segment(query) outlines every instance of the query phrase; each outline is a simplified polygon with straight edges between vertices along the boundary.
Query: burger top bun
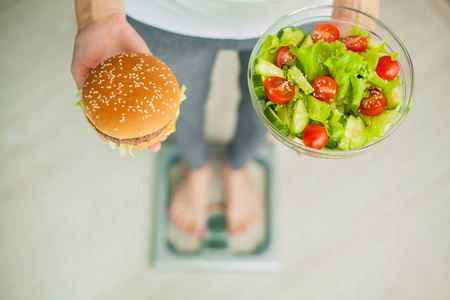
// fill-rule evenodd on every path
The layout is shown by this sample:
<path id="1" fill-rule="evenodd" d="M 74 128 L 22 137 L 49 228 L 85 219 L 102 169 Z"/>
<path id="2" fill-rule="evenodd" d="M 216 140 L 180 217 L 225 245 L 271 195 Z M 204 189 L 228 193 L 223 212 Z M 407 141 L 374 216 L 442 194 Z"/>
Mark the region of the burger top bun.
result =
<path id="1" fill-rule="evenodd" d="M 180 104 L 180 92 L 178 83 L 170 68 L 157 58 L 149 54 L 139 53 L 122 53 L 108 58 L 95 68 L 88 76 L 82 88 L 82 102 L 85 115 L 98 131 L 119 139 L 129 139 L 144 136 L 161 129 L 177 116 Z"/>

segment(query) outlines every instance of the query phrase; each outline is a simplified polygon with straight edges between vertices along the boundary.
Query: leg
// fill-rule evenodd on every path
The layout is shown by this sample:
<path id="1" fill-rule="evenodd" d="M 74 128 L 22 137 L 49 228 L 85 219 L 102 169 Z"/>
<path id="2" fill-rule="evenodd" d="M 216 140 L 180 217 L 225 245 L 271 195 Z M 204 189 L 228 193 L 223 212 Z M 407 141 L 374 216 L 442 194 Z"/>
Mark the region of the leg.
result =
<path id="1" fill-rule="evenodd" d="M 211 73 L 217 51 L 213 43 L 206 39 L 202 39 L 170 33 L 141 23 L 131 18 L 127 18 L 130 23 L 142 37 L 148 45 L 153 54 L 162 60 L 170 67 L 177 78 L 179 84 L 187 87 L 186 95 L 188 99 L 181 104 L 181 109 L 179 118 L 177 122 L 175 136 L 178 144 L 183 156 L 193 168 L 200 168 L 209 159 L 209 147 L 204 137 L 204 107 L 207 96 L 209 90 Z"/>
<path id="2" fill-rule="evenodd" d="M 171 198 L 171 204 L 169 210 L 170 217 L 180 230 L 192 235 L 201 235 L 204 229 L 206 221 L 206 205 L 208 201 L 210 183 L 212 178 L 212 167 L 206 164 L 209 157 L 209 147 L 204 137 L 204 108 L 210 83 L 210 77 L 217 50 L 211 40 L 184 36 L 168 32 L 145 25 L 129 18 L 129 22 L 145 40 L 153 54 L 163 60 L 173 71 L 180 85 L 184 84 L 187 88 L 186 94 L 187 100 L 181 104 L 180 113 L 176 126 L 175 136 L 183 157 L 188 163 L 190 167 L 180 182 Z"/>
<path id="3" fill-rule="evenodd" d="M 235 169 L 239 169 L 253 156 L 258 146 L 259 146 L 267 131 L 262 124 L 254 110 L 248 89 L 247 78 L 247 68 L 251 51 L 239 52 L 241 68 L 239 81 L 242 94 L 238 114 L 238 122 L 234 139 L 228 147 L 228 163 Z"/>
<path id="4" fill-rule="evenodd" d="M 228 227 L 231 233 L 236 234 L 246 231 L 261 214 L 263 209 L 263 202 L 254 185 L 247 170 L 244 166 L 245 162 L 251 158 L 265 135 L 266 131 L 254 111 L 248 90 L 247 81 L 247 68 L 250 55 L 250 52 L 241 52 L 239 55 L 241 64 L 240 81 L 242 97 L 239 107 L 238 118 L 238 125 L 236 131 L 235 137 L 228 149 L 228 161 L 224 163 L 223 170 L 226 195 L 227 213 L 227 221 Z"/>

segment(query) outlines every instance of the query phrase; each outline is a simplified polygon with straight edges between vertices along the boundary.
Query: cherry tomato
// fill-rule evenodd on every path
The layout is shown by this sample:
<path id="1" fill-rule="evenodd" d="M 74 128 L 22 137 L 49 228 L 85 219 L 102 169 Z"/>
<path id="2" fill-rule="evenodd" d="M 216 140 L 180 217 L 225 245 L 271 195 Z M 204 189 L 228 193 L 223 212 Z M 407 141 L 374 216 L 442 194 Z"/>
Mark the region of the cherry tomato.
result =
<path id="1" fill-rule="evenodd" d="M 323 126 L 314 124 L 310 124 L 305 127 L 305 128 L 303 132 L 303 141 L 305 145 L 312 148 L 319 149 L 323 148 L 327 143 L 329 138 L 328 137 L 326 129 Z"/>
<path id="2" fill-rule="evenodd" d="M 384 56 L 380 58 L 377 65 L 376 70 L 375 70 L 379 77 L 386 80 L 392 80 L 396 78 L 398 74 L 399 70 L 399 65 L 397 61 L 396 60 L 392 61 L 390 57 L 391 56 Z"/>
<path id="3" fill-rule="evenodd" d="M 331 43 L 339 39 L 340 34 L 338 29 L 333 25 L 325 23 L 318 24 L 315 28 L 313 36 L 313 42 L 315 43 L 319 40 L 321 40 L 327 43 Z"/>
<path id="4" fill-rule="evenodd" d="M 355 35 L 351 35 L 346 37 L 342 39 L 342 41 L 346 46 L 348 50 L 355 52 L 360 52 L 364 51 L 367 47 L 367 38 L 360 36 Z"/>
<path id="5" fill-rule="evenodd" d="M 291 52 L 289 50 L 294 47 L 290 46 L 284 46 L 286 47 L 282 47 L 277 53 L 276 58 L 276 63 L 278 67 L 282 69 L 288 61 L 289 61 L 295 58 L 295 55 Z"/>
<path id="6" fill-rule="evenodd" d="M 267 78 L 264 82 L 264 86 L 267 96 L 272 102 L 280 104 L 285 103 L 292 99 L 295 94 L 295 89 L 293 84 L 288 80 L 284 78 L 280 77 L 273 76 Z"/>
<path id="7" fill-rule="evenodd" d="M 323 76 L 325 77 L 320 77 L 315 80 L 313 84 L 314 92 L 313 91 L 313 96 L 319 100 L 326 102 L 330 102 L 335 96 L 337 92 L 337 86 L 335 81 L 330 77 L 329 77 Z"/>
<path id="8" fill-rule="evenodd" d="M 358 111 L 363 114 L 369 116 L 375 116 L 381 114 L 384 110 L 386 106 L 386 100 L 383 94 L 379 89 L 374 87 L 371 87 L 366 90 L 369 91 L 369 96 L 361 101 Z"/>

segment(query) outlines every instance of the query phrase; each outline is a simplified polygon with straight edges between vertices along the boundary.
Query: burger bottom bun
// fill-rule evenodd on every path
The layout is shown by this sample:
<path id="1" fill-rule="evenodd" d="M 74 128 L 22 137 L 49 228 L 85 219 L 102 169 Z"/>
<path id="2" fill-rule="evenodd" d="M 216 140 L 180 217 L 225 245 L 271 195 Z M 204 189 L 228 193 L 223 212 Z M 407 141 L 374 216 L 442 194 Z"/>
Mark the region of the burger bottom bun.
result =
<path id="1" fill-rule="evenodd" d="M 137 145 L 133 145 L 131 149 L 132 150 L 140 150 L 144 148 L 148 147 L 158 142 L 164 138 L 166 136 L 172 133 L 176 122 L 178 117 L 176 115 L 163 129 L 156 137 L 149 141 Z M 104 137 L 101 133 L 92 123 L 86 115 L 88 122 L 91 126 L 104 141 L 109 144 L 111 141 Z"/>
<path id="2" fill-rule="evenodd" d="M 145 142 L 138 145 L 133 146 L 132 149 L 133 150 L 140 150 L 144 148 L 148 147 L 160 141 L 165 137 L 171 134 L 171 133 L 175 131 L 173 130 L 177 119 L 177 117 L 176 117 L 172 119 L 172 120 L 161 132 L 158 136 L 148 142 Z"/>

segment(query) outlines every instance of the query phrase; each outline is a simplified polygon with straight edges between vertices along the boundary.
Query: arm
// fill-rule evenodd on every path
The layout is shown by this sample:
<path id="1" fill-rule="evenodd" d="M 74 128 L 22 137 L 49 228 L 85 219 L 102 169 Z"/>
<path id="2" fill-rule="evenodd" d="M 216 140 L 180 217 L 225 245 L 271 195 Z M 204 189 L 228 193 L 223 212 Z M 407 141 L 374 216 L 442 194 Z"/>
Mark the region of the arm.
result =
<path id="1" fill-rule="evenodd" d="M 71 70 L 78 88 L 81 89 L 85 79 L 91 70 L 104 60 L 112 55 L 123 52 L 137 52 L 150 53 L 150 51 L 145 43 L 142 39 L 126 20 L 123 2 L 122 0 L 75 0 L 76 17 L 78 26 L 78 32 L 76 36 Z"/>
<path id="2" fill-rule="evenodd" d="M 379 10 L 380 0 L 334 0 L 334 5 L 343 6 L 344 6 L 357 9 L 373 16 L 377 18 L 379 14 Z"/>
<path id="3" fill-rule="evenodd" d="M 117 14 L 121 16 L 125 16 L 123 0 L 75 0 L 75 7 L 76 17 L 77 23 L 79 30 L 100 19 L 106 16 L 113 14 Z"/>
<path id="4" fill-rule="evenodd" d="M 124 8 L 123 0 L 75 0 L 75 8 L 78 31 L 75 40 L 71 71 L 76 83 L 78 89 L 81 89 L 88 74 L 94 68 L 104 60 L 115 54 L 126 52 L 134 52 L 151 53 L 145 42 L 127 21 Z M 159 150 L 161 146 L 159 142 L 150 146 L 149 149 L 155 152 Z"/>

